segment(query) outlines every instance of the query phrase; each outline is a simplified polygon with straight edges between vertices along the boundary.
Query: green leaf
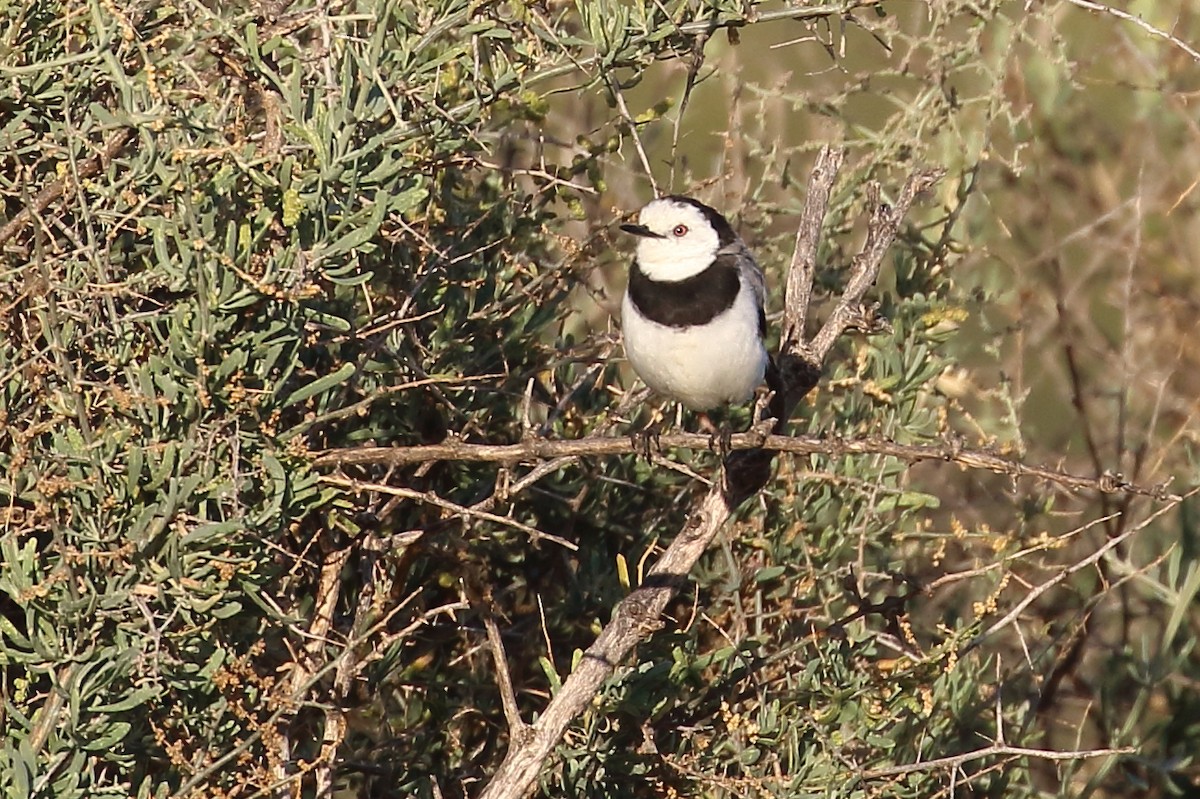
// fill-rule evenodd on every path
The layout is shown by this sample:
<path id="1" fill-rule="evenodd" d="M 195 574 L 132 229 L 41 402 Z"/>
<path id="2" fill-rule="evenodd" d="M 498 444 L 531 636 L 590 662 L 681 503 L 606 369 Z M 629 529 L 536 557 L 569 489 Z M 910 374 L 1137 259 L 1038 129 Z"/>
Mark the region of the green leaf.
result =
<path id="1" fill-rule="evenodd" d="M 348 362 L 336 371 L 315 380 L 297 390 L 282 403 L 282 407 L 289 407 L 304 401 L 315 395 L 323 392 L 348 380 L 356 371 L 356 365 Z"/>
<path id="2" fill-rule="evenodd" d="M 552 695 L 557 693 L 561 687 L 562 683 L 560 678 L 552 663 L 544 656 L 539 656 L 538 662 L 550 685 Z"/>
<path id="3" fill-rule="evenodd" d="M 1200 590 L 1200 562 L 1193 561 L 1189 566 L 1185 583 L 1180 590 L 1173 606 L 1162 637 L 1163 646 L 1168 649 L 1172 647 L 1175 636 L 1188 613 L 1195 610 L 1193 601 Z"/>
<path id="4" fill-rule="evenodd" d="M 755 581 L 758 583 L 768 582 L 775 579 L 783 574 L 787 571 L 787 566 L 781 565 L 760 568 L 755 575 Z"/>
<path id="5" fill-rule="evenodd" d="M 368 242 L 377 234 L 388 207 L 388 202 L 383 197 L 376 197 L 369 214 L 363 219 L 338 227 L 349 226 L 355 228 L 342 236 L 326 248 L 322 255 L 328 258 L 360 248 Z"/>
<path id="6" fill-rule="evenodd" d="M 89 709 L 93 714 L 107 714 L 127 711 L 147 703 L 159 696 L 161 692 L 157 687 L 141 687 L 133 690 L 123 695 L 116 701 L 110 703 L 93 706 Z"/>
<path id="7" fill-rule="evenodd" d="M 83 745 L 84 749 L 90 751 L 106 750 L 111 748 L 127 736 L 131 728 L 131 724 L 123 721 L 112 721 L 101 735 L 89 741 Z"/>

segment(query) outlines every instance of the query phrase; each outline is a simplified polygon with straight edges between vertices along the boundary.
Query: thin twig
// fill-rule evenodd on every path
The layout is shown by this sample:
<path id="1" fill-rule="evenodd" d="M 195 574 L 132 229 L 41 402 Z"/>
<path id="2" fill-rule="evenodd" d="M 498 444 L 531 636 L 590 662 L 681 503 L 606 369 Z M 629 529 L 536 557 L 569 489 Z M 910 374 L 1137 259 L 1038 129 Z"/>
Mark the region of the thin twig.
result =
<path id="1" fill-rule="evenodd" d="M 1141 522 L 1109 540 L 1089 556 L 1064 569 L 1053 577 L 1030 590 L 1010 611 L 967 644 L 960 652 L 960 656 L 976 647 L 993 634 L 1014 622 L 1026 608 L 1038 598 L 1073 574 L 1099 562 L 1107 553 L 1115 548 L 1125 540 L 1146 527 L 1168 511 L 1173 510 L 1183 498 L 1178 498 L 1175 502 L 1158 509 Z"/>
<path id="2" fill-rule="evenodd" d="M 99 154 L 83 162 L 75 173 L 58 179 L 47 185 L 35 195 L 29 205 L 20 211 L 6 224 L 0 230 L 0 246 L 18 234 L 26 225 L 43 212 L 56 200 L 80 181 L 90 178 L 99 173 L 133 136 L 133 130 L 123 127 L 109 136 Z"/>
<path id="3" fill-rule="evenodd" d="M 682 123 L 700 71 L 704 63 L 705 51 L 705 46 L 710 36 L 706 31 L 696 36 L 691 46 L 691 55 L 684 87 L 672 129 L 671 157 L 668 184 L 673 190 L 678 164 L 678 148 Z"/>
<path id="4" fill-rule="evenodd" d="M 609 77 L 608 81 L 610 90 L 615 100 L 618 110 L 629 127 L 630 135 L 634 141 L 635 148 L 655 196 L 659 196 L 659 189 L 652 170 L 649 159 L 643 145 L 637 129 L 637 124 L 629 110 L 619 83 L 615 77 Z"/>
<path id="5" fill-rule="evenodd" d="M 697 20 L 678 25 L 679 34 L 690 36 L 712 33 L 722 28 L 731 29 L 788 19 L 799 20 L 843 17 L 857 9 L 877 6 L 879 0 L 847 0 L 813 6 L 797 6 L 736 17 Z M 493 87 L 494 95 L 531 87 L 577 72 L 586 71 L 601 63 L 603 56 L 596 55 L 527 74 L 513 73 Z M 450 30 L 475 11 L 472 5 L 470 10 L 450 15 L 441 21 L 422 37 L 423 42 L 432 42 L 437 36 Z M 452 120 L 461 119 L 477 109 L 482 101 L 474 97 L 450 109 L 445 115 Z M 394 143 L 422 133 L 419 125 L 398 126 L 384 143 Z M 630 46 L 644 45 L 649 37 L 649 33 L 632 36 L 626 43 Z M 13 71 L 0 66 L 0 75 Z"/>
<path id="6" fill-rule="evenodd" d="M 1185 42 L 1169 33 L 1152 25 L 1137 15 L 1099 3 L 1088 0 L 1067 0 L 1067 2 L 1080 8 L 1109 15 L 1134 24 L 1153 36 L 1165 40 L 1184 52 L 1195 61 L 1200 62 L 1200 52 Z"/>
<path id="7" fill-rule="evenodd" d="M 943 586 L 980 576 L 1003 568 L 1009 564 L 1023 560 L 1025 556 L 1065 545 L 1069 539 L 1107 521 L 1109 517 L 1099 517 L 1061 535 L 1043 540 L 1008 555 L 999 560 L 971 569 L 945 574 L 924 586 L 922 590 L 928 594 L 935 592 Z"/>
<path id="8" fill-rule="evenodd" d="M 578 551 L 577 545 L 559 536 L 544 532 L 514 519 L 460 505 L 429 492 L 423 492 L 407 488 L 354 480 L 332 476 L 322 476 L 321 482 L 331 485 L 335 485 L 358 492 L 375 492 L 425 502 L 463 516 L 473 517 L 511 527 L 527 534 L 536 540 L 547 540 L 558 544 L 572 551 Z"/>
<path id="9" fill-rule="evenodd" d="M 520 740 L 524 735 L 527 726 L 521 718 L 507 662 L 507 657 L 500 632 L 494 618 L 489 610 L 482 614 L 491 652 L 496 667 L 496 679 L 505 715 L 508 722 L 510 735 L 516 740 Z"/>
<path id="10" fill-rule="evenodd" d="M 309 430 L 315 426 L 358 415 L 364 415 L 372 404 L 390 396 L 417 388 L 434 385 L 459 386 L 502 378 L 503 374 L 485 374 L 481 375 L 461 376 L 452 375 L 431 376 L 377 389 L 363 399 L 340 408 L 306 420 L 281 434 L 280 440 L 286 441 Z"/>
<path id="11" fill-rule="evenodd" d="M 179 795 L 185 795 L 227 767 L 230 762 L 244 756 L 256 746 L 266 733 L 274 730 L 277 723 L 287 715 L 294 714 L 297 703 L 322 679 L 339 666 L 340 658 L 333 658 L 316 670 L 294 693 L 271 705 L 275 709 L 267 716 L 243 739 L 235 746 L 193 773 L 179 789 Z M 464 601 L 457 601 L 423 612 L 404 632 L 411 632 L 428 623 L 437 616 L 466 609 L 470 605 Z M 378 625 L 347 644 L 348 650 L 365 642 L 378 631 Z M 254 799 L 272 792 L 278 785 L 272 785 L 248 795 L 245 799 Z M 288 776 L 284 782 L 292 782 L 302 777 L 304 772 L 296 772 Z"/>
<path id="12" fill-rule="evenodd" d="M 861 774 L 863 780 L 872 780 L 949 767 L 954 768 L 971 761 L 989 757 L 1024 757 L 1055 761 L 1073 760 L 1089 758 L 1113 756 L 1132 753 L 1136 751 L 1133 747 L 1061 751 L 1037 749 L 996 744 L 988 747 L 956 755 L 943 757 L 911 764 L 906 764 L 866 771 Z"/>

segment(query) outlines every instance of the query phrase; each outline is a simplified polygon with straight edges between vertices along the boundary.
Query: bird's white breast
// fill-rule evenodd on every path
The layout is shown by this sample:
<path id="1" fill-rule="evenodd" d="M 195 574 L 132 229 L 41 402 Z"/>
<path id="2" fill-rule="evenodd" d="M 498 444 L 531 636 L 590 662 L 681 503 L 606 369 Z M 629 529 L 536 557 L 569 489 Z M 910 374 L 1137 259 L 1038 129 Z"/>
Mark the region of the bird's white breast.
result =
<path id="1" fill-rule="evenodd" d="M 622 305 L 624 342 L 627 357 L 637 374 L 654 390 L 695 410 L 707 410 L 726 403 L 746 402 L 763 380 L 767 363 L 767 355 L 759 335 L 759 308 L 753 291 L 742 276 L 740 290 L 733 305 L 707 323 L 684 328 L 674 328 L 647 319 L 637 311 L 627 292 Z"/>

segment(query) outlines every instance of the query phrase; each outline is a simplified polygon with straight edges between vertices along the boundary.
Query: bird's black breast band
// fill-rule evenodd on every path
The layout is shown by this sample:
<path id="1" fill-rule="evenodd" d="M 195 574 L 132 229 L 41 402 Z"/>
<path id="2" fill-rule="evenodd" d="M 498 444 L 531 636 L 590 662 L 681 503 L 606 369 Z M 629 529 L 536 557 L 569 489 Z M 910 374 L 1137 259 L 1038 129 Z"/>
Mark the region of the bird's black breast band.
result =
<path id="1" fill-rule="evenodd" d="M 736 254 L 718 254 L 710 266 L 698 274 L 679 281 L 658 281 L 650 279 L 641 269 L 636 259 L 630 271 L 628 293 L 635 308 L 647 319 L 670 327 L 683 328 L 705 324 L 733 306 L 741 286 Z"/>

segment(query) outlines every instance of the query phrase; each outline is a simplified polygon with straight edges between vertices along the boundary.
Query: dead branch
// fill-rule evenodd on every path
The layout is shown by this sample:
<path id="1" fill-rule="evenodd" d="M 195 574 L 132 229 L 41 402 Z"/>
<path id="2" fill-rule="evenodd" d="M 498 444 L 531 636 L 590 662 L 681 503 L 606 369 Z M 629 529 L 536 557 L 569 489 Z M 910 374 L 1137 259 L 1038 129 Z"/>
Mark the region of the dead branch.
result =
<path id="1" fill-rule="evenodd" d="M 263 719 L 250 733 L 235 746 L 195 771 L 179 789 L 181 796 L 196 789 L 206 781 L 239 758 L 249 757 L 249 753 L 263 738 L 265 733 L 270 733 L 283 718 L 295 712 L 295 708 L 321 680 L 337 670 L 341 662 L 341 657 L 328 660 L 311 674 L 292 694 L 272 703 L 273 711 Z M 392 646 L 397 641 L 442 615 L 450 615 L 469 608 L 469 603 L 460 600 L 425 611 L 403 630 L 389 636 L 383 643 L 383 647 Z M 386 620 L 348 642 L 343 656 L 371 640 L 386 624 Z M 287 781 L 292 782 L 302 776 L 302 772 L 287 776 Z M 66 693 L 56 691 L 51 694 L 51 699 Z M 78 668 L 73 663 L 68 673 Z M 377 651 L 375 658 L 382 657 Z"/>
<path id="2" fill-rule="evenodd" d="M 490 610 L 483 612 L 483 620 L 496 670 L 496 679 L 509 729 L 510 738 L 518 740 L 523 737 L 526 726 L 520 715 L 515 693 L 507 663 L 507 656 L 498 626 Z"/>
<path id="3" fill-rule="evenodd" d="M 878 276 L 883 259 L 895 238 L 896 233 L 909 208 L 918 195 L 932 187 L 944 173 L 941 169 L 914 173 L 909 179 L 894 207 L 880 201 L 878 184 L 872 183 L 867 185 L 867 195 L 871 213 L 866 240 L 861 251 L 854 259 L 846 288 L 836 307 L 812 341 L 813 356 L 818 363 L 822 363 L 838 338 L 849 328 L 869 326 L 873 318 L 873 312 L 863 306 L 862 301 L 866 293 L 874 284 Z"/>
<path id="4" fill-rule="evenodd" d="M 721 477 L 694 506 L 682 529 L 648 573 L 646 580 L 617 605 L 611 620 L 534 724 L 528 726 L 522 740 L 511 740 L 506 757 L 481 795 L 481 799 L 515 799 L 527 795 L 568 725 L 585 709 L 602 685 L 636 645 L 661 626 L 660 615 L 718 531 L 743 501 L 761 489 L 769 478 L 773 451 L 760 449 L 734 452 L 726 458 Z M 854 260 L 843 306 L 856 307 L 873 281 L 883 257 L 917 193 L 935 183 L 939 173 L 920 171 L 911 176 L 894 209 L 876 209 L 871 215 L 865 251 Z M 834 342 L 812 347 L 800 337 L 786 342 L 778 360 L 780 370 L 771 409 L 777 434 L 782 432 L 797 402 L 817 384 L 825 356 Z M 829 197 L 820 190 L 821 181 L 831 181 L 833 176 L 821 175 L 809 180 L 818 187 L 807 195 L 797 240 L 818 240 Z M 801 319 L 796 304 L 812 293 L 789 275 L 788 286 L 797 290 L 785 297 L 785 318 Z M 852 321 L 836 311 L 818 335 L 837 337 Z M 819 164 L 834 165 L 841 159 L 834 149 L 826 147 L 818 158 Z"/>
<path id="5" fill-rule="evenodd" d="M 793 256 L 788 272 L 785 296 L 791 298 L 785 308 L 782 329 L 782 338 L 785 348 L 803 340 L 805 326 L 816 268 L 821 227 L 834 181 L 844 161 L 845 150 L 825 148 L 820 152 L 814 165 L 808 190 L 811 201 L 805 203 L 803 214 L 821 214 L 822 218 L 803 218 L 798 226 Z"/>

